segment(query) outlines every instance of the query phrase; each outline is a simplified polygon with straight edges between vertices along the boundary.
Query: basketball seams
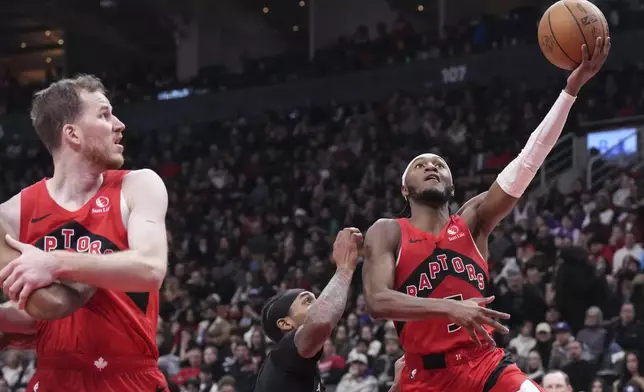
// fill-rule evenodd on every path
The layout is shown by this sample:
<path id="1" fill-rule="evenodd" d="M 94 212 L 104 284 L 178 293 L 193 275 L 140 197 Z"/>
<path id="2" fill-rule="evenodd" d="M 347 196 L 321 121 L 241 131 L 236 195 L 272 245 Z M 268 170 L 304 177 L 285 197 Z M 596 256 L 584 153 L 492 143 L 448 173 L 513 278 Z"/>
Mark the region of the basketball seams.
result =
<path id="1" fill-rule="evenodd" d="M 583 30 L 577 19 L 572 11 L 568 6 L 565 1 L 566 0 L 561 0 L 561 2 L 569 12 L 571 16 L 578 28 L 582 38 L 584 42 L 587 47 L 588 52 L 590 52 L 590 46 L 589 46 L 587 41 Z M 582 61 L 584 60 L 583 59 L 586 55 L 586 53 L 582 53 Z M 593 53 L 594 51 L 595 47 L 593 45 Z"/>
<path id="2" fill-rule="evenodd" d="M 569 60 L 573 62 L 573 64 L 578 65 L 580 64 L 568 55 L 568 54 L 563 48 L 558 41 L 556 36 L 552 28 L 551 20 L 550 15 L 552 10 L 548 10 L 547 13 L 547 17 L 548 25 L 549 29 L 554 41 L 557 45 L 561 51 Z"/>

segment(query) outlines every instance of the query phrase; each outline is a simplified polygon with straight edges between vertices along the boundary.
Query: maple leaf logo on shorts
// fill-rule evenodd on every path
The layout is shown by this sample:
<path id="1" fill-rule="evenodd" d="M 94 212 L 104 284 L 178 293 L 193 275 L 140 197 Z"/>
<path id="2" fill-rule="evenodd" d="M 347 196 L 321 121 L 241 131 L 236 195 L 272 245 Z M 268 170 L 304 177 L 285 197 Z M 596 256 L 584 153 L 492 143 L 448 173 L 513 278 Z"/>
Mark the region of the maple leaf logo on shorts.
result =
<path id="1" fill-rule="evenodd" d="M 94 364 L 96 368 L 100 371 L 102 371 L 108 364 L 107 360 L 106 362 L 101 356 L 99 359 L 94 361 Z"/>

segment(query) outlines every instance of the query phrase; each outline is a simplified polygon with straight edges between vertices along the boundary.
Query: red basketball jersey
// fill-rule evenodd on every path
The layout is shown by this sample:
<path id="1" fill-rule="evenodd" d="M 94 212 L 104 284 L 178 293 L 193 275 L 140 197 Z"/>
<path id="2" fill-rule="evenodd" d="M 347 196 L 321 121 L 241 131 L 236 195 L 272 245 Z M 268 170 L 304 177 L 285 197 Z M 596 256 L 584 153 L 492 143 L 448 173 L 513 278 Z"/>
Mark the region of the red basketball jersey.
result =
<path id="1" fill-rule="evenodd" d="M 487 263 L 478 250 L 464 220 L 459 215 L 453 215 L 437 236 L 417 229 L 406 219 L 397 219 L 401 232 L 400 245 L 395 274 L 395 289 L 408 295 L 426 298 L 440 298 L 462 300 L 484 296 L 488 278 Z M 405 352 L 423 355 L 434 353 L 440 353 L 472 344 L 472 340 L 467 331 L 454 324 L 447 318 L 433 318 L 429 320 L 401 322 L 396 323 L 401 343 Z"/>
<path id="2" fill-rule="evenodd" d="M 64 319 L 38 322 L 37 351 L 38 356 L 63 352 L 94 354 L 98 357 L 107 355 L 122 356 L 143 356 L 157 358 L 156 337 L 159 303 L 158 292 L 146 293 L 129 293 L 98 289 L 95 294 L 83 307 Z M 61 207 L 49 196 L 45 179 L 21 191 L 20 241 L 31 244 L 45 251 L 62 250 L 95 254 L 107 254 L 128 249 L 128 237 L 121 215 L 122 181 L 128 171 L 108 171 L 103 174 L 103 182 L 97 193 L 79 210 L 72 212 Z"/>

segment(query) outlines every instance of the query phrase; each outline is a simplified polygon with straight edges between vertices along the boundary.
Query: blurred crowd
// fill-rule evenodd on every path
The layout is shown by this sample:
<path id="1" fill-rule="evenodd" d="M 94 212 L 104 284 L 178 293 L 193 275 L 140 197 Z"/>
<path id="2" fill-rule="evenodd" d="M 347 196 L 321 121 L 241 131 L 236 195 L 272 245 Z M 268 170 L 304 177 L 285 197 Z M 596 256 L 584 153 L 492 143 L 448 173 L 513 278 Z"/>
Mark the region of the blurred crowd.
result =
<path id="1" fill-rule="evenodd" d="M 275 293 L 298 286 L 319 294 L 334 271 L 330 258 L 332 239 L 341 228 L 352 225 L 364 231 L 381 216 L 393 216 L 404 209 L 398 181 L 407 161 L 420 152 L 432 152 L 445 156 L 455 178 L 456 194 L 451 206 L 453 212 L 466 200 L 487 189 L 496 174 L 515 156 L 550 107 L 562 86 L 544 86 L 539 90 L 496 84 L 489 86 L 466 86 L 449 92 L 435 91 L 423 96 L 396 94 L 384 101 L 341 106 L 295 108 L 287 113 L 267 113 L 259 118 L 238 118 L 211 124 L 188 124 L 178 129 L 146 133 L 125 131 L 126 168 L 153 168 L 165 179 L 171 201 L 167 218 L 170 265 L 163 289 L 157 342 L 161 356 L 159 363 L 171 382 L 172 392 L 252 392 L 257 372 L 272 344 L 263 334 L 259 317 L 263 303 Z M 498 343 L 510 351 L 521 368 L 539 383 L 550 369 L 564 371 L 574 391 L 644 392 L 644 183 L 641 170 L 625 169 L 591 193 L 580 178 L 565 195 L 552 185 L 541 198 L 529 192 L 491 236 L 489 247 L 490 291 L 497 298 L 493 306 L 512 315 L 510 336 L 496 336 Z M 319 366 L 329 392 L 386 392 L 393 378 L 393 363 L 402 353 L 393 323 L 374 320 L 367 314 L 358 271 L 345 315 L 326 345 Z M 581 94 L 565 131 L 580 132 L 580 122 L 644 114 L 644 64 L 634 64 L 601 73 Z M 33 138 L 0 127 L 0 202 L 52 172 L 49 153 Z M 7 351 L 2 355 L 0 391 L 19 391 L 32 375 L 37 364 L 31 352 Z"/>

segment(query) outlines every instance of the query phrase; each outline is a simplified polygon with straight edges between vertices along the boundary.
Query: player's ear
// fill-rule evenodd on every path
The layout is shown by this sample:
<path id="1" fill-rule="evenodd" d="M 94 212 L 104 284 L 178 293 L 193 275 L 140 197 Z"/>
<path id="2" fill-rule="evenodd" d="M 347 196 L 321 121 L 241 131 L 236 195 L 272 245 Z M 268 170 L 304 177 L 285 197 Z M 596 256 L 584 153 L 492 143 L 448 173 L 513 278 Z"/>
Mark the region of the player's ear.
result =
<path id="1" fill-rule="evenodd" d="M 72 124 L 64 124 L 61 137 L 67 140 L 67 142 L 74 146 L 78 146 L 80 144 L 81 138 L 78 127 Z"/>
<path id="2" fill-rule="evenodd" d="M 408 200 L 409 191 L 405 185 L 401 185 L 401 192 L 406 201 L 407 200 Z"/>
<path id="3" fill-rule="evenodd" d="M 289 331 L 295 329 L 295 323 L 288 317 L 284 317 L 286 318 L 281 318 L 277 321 L 277 325 L 280 330 L 285 331 Z"/>

